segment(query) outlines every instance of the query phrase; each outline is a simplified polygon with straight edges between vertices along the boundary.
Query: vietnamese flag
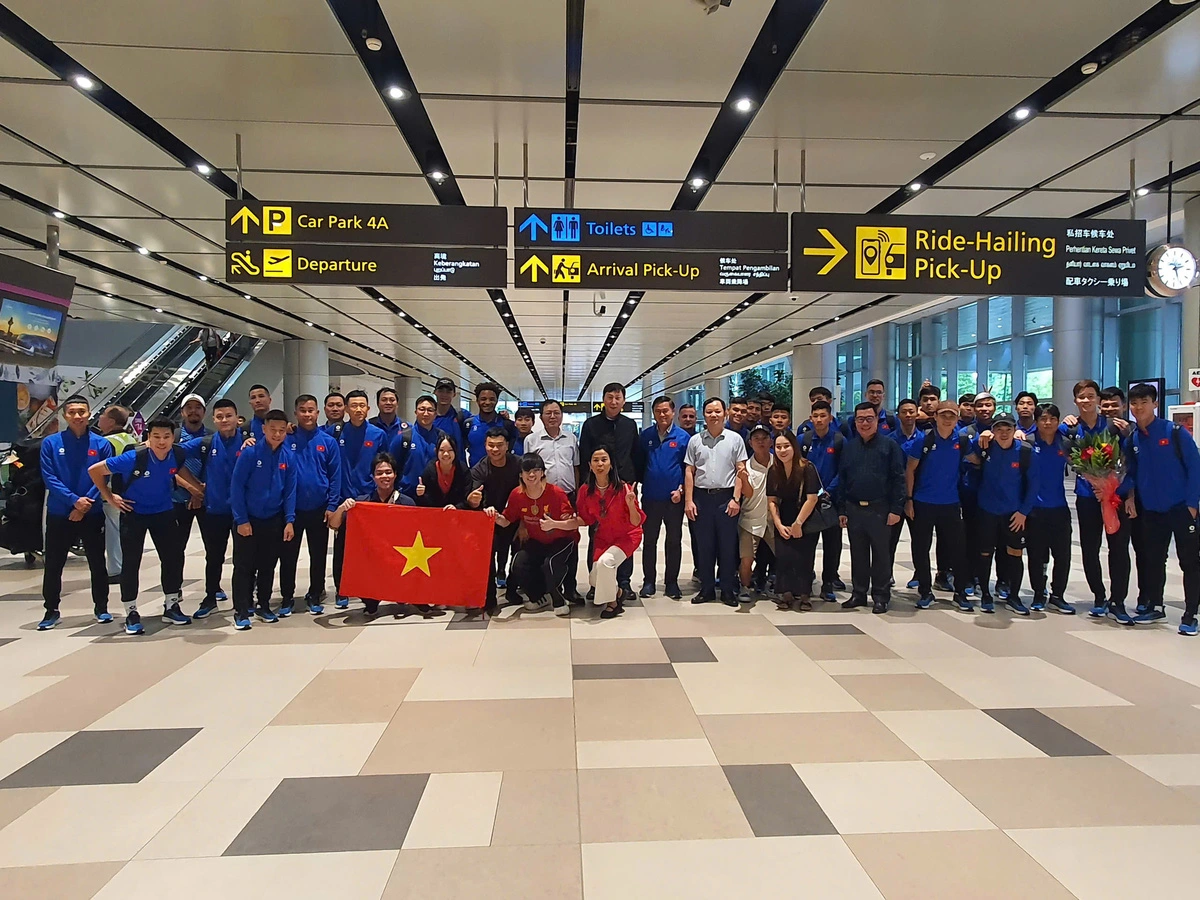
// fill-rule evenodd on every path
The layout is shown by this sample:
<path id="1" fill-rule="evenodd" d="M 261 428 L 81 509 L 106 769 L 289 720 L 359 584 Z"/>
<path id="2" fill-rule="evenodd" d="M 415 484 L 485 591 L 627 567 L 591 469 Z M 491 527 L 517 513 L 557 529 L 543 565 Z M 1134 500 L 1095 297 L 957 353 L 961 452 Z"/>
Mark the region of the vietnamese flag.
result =
<path id="1" fill-rule="evenodd" d="M 466 607 L 483 607 L 485 603 L 494 527 L 491 519 L 479 512 L 412 507 L 366 502 L 355 505 L 348 513 L 345 557 L 340 591 L 343 595 L 391 602 Z"/>

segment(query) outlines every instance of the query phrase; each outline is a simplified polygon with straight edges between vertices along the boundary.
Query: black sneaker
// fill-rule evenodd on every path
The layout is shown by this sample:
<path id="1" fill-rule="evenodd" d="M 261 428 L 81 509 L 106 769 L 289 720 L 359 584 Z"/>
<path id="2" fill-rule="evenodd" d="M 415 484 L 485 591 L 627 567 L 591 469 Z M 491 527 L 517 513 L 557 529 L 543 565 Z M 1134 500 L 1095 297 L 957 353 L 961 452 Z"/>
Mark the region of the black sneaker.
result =
<path id="1" fill-rule="evenodd" d="M 839 578 L 835 578 L 831 583 L 835 591 L 846 591 L 847 587 L 845 583 Z"/>
<path id="2" fill-rule="evenodd" d="M 841 607 L 844 609 L 850 609 L 868 606 L 868 602 L 865 597 L 853 597 L 841 603 Z"/>
<path id="3" fill-rule="evenodd" d="M 675 600 L 682 600 L 682 593 L 678 585 L 668 585 L 665 591 L 666 596 L 670 599 Z"/>
<path id="4" fill-rule="evenodd" d="M 721 593 L 721 602 L 725 605 L 735 608 L 739 608 L 739 601 L 736 595 L 729 593 Z"/>
<path id="5" fill-rule="evenodd" d="M 933 587 L 935 590 L 952 593 L 954 591 L 953 580 L 953 576 L 942 573 L 938 573 L 934 580 Z"/>
<path id="6" fill-rule="evenodd" d="M 1061 597 L 1051 595 L 1048 601 L 1049 605 L 1061 613 L 1068 615 L 1076 615 L 1076 608 Z"/>
<path id="7" fill-rule="evenodd" d="M 872 614 L 882 614 L 887 612 L 889 604 L 885 601 L 875 601 L 872 606 Z"/>
<path id="8" fill-rule="evenodd" d="M 709 602 L 715 602 L 716 598 L 715 595 L 711 596 L 703 593 L 699 593 L 693 597 L 690 602 L 693 604 L 701 604 Z"/>
<path id="9" fill-rule="evenodd" d="M 656 592 L 656 585 L 648 583 L 643 585 L 640 592 L 640 597 L 645 598 L 649 598 L 655 596 Z"/>
<path id="10" fill-rule="evenodd" d="M 587 593 L 586 598 L 586 602 L 591 603 L 594 601 L 595 595 L 595 588 L 591 588 Z"/>

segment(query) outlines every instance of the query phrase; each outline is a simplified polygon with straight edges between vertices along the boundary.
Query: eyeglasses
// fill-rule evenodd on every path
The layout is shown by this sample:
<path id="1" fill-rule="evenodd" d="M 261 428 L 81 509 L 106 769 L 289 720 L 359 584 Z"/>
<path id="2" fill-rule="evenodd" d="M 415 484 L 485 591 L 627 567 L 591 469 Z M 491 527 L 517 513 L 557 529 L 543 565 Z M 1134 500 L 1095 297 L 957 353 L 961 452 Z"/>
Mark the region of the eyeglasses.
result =
<path id="1" fill-rule="evenodd" d="M 876 420 L 874 416 L 856 416 L 854 421 L 861 423 L 869 423 Z"/>

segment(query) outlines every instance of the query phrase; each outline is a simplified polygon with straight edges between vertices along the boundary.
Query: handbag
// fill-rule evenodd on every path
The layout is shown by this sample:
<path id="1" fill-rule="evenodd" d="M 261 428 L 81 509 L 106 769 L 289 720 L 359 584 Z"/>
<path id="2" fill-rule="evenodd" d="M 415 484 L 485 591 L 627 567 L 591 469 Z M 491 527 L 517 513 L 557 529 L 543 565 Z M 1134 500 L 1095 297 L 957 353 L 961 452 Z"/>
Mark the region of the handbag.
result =
<path id="1" fill-rule="evenodd" d="M 807 536 L 820 533 L 839 524 L 840 518 L 831 498 L 822 485 L 818 493 L 818 500 L 810 515 L 802 524 L 802 534 Z M 818 479 L 820 482 L 820 476 L 818 471 Z"/>

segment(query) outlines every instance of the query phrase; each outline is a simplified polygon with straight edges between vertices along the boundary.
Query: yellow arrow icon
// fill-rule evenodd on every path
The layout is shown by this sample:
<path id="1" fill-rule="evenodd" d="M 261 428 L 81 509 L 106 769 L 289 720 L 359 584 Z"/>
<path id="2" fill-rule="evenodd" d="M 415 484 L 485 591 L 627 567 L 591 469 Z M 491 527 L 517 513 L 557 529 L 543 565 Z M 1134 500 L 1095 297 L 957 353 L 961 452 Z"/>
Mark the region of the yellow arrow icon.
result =
<path id="1" fill-rule="evenodd" d="M 244 235 L 248 233 L 249 225 L 249 221 L 252 220 L 256 226 L 260 225 L 260 219 L 250 211 L 248 207 L 244 207 L 232 217 L 231 222 L 232 225 L 242 224 L 242 231 Z"/>
<path id="2" fill-rule="evenodd" d="M 550 270 L 548 266 L 537 256 L 532 256 L 521 266 L 520 273 L 523 274 L 530 270 L 530 279 L 532 283 L 537 284 L 539 270 L 544 274 L 548 274 Z"/>
<path id="3" fill-rule="evenodd" d="M 848 255 L 847 249 L 826 228 L 819 228 L 818 233 L 829 243 L 829 247 L 820 247 L 812 248 L 807 246 L 804 250 L 804 256 L 827 256 L 831 258 L 816 274 L 820 275 L 826 275 L 844 258 Z"/>

